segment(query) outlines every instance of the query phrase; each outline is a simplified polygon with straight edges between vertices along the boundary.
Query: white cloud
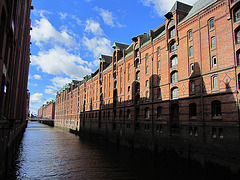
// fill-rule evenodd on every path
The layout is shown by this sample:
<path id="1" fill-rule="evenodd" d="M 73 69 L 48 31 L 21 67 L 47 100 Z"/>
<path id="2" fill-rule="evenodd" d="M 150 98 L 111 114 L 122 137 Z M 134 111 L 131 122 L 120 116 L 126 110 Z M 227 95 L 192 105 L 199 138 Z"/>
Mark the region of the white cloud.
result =
<path id="1" fill-rule="evenodd" d="M 40 75 L 35 74 L 34 76 L 33 74 L 33 78 L 39 80 L 41 80 L 42 79 Z"/>
<path id="2" fill-rule="evenodd" d="M 72 78 L 81 78 L 85 75 L 93 71 L 87 67 L 82 65 L 89 63 L 87 61 L 83 61 L 79 56 L 72 54 L 68 53 L 65 49 L 56 46 L 54 49 L 51 49 L 47 51 L 38 52 L 38 55 L 35 55 L 31 56 L 31 64 L 42 70 L 43 72 L 54 75 L 59 75 L 64 74 L 71 77 Z"/>
<path id="3" fill-rule="evenodd" d="M 45 93 L 52 95 L 56 95 L 56 92 L 52 89 L 45 89 Z"/>
<path id="4" fill-rule="evenodd" d="M 177 0 L 140 0 L 143 4 L 144 5 L 149 7 L 153 7 L 157 14 L 159 14 L 161 16 L 165 14 L 165 13 L 169 11 L 176 1 Z M 190 5 L 196 2 L 198 0 L 184 0 L 184 3 L 190 4 Z"/>
<path id="5" fill-rule="evenodd" d="M 76 43 L 73 37 L 72 37 L 67 33 L 66 29 L 61 30 L 61 32 L 57 31 L 55 28 L 47 19 L 43 17 L 39 20 L 40 21 L 36 20 L 33 26 L 33 30 L 31 32 L 32 41 L 36 43 L 36 45 L 40 47 L 45 43 L 49 44 L 50 42 L 53 44 L 60 43 L 70 47 L 71 46 L 75 46 L 76 44 Z"/>
<path id="6" fill-rule="evenodd" d="M 88 50 L 92 52 L 93 53 L 95 58 L 98 58 L 100 54 L 106 54 L 110 55 L 112 54 L 111 41 L 106 38 L 102 37 L 94 37 L 91 39 L 90 39 L 86 37 L 84 37 L 83 40 L 84 45 L 87 46 Z"/>
<path id="7" fill-rule="evenodd" d="M 39 103 L 43 103 L 41 102 L 45 99 L 44 98 L 42 93 L 36 93 L 32 95 L 31 95 L 30 99 L 30 103 L 32 104 Z"/>
<path id="8" fill-rule="evenodd" d="M 61 20 L 65 20 L 67 16 L 67 13 L 60 12 L 60 14 L 59 12 L 60 18 Z"/>
<path id="9" fill-rule="evenodd" d="M 113 13 L 107 10 L 101 9 L 103 8 L 96 8 L 98 7 L 94 8 L 101 13 L 100 14 L 104 21 L 104 23 L 108 25 L 113 27 L 114 25 L 114 19 L 116 18 L 113 17 Z"/>
<path id="10" fill-rule="evenodd" d="M 99 23 L 91 19 L 87 19 L 89 20 L 86 20 L 86 25 L 85 30 L 86 32 L 90 32 L 94 34 L 95 35 L 103 35 L 103 31 L 102 28 L 101 28 Z"/>
<path id="11" fill-rule="evenodd" d="M 37 87 L 39 85 L 36 83 L 29 83 L 28 81 L 28 86 L 32 86 Z"/>
<path id="12" fill-rule="evenodd" d="M 66 84 L 71 82 L 72 80 L 72 79 L 60 77 L 56 77 L 50 80 L 54 86 L 54 88 L 59 88 L 57 89 L 61 88 Z"/>

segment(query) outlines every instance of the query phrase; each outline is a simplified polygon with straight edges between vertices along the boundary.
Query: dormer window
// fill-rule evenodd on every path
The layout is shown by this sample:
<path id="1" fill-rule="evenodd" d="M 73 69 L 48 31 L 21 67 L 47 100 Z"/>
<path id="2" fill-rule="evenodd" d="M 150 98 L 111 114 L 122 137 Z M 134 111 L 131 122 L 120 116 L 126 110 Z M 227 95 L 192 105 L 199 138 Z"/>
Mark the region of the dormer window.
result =
<path id="1" fill-rule="evenodd" d="M 175 38 L 175 26 L 174 26 L 170 28 L 169 31 L 169 39 L 173 38 L 174 36 Z"/>

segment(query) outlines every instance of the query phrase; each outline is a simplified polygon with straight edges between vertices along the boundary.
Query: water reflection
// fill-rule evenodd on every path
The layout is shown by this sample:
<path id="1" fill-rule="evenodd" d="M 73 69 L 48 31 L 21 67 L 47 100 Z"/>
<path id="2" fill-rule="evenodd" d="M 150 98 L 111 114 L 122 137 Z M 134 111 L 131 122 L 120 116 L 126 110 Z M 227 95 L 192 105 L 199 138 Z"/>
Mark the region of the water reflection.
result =
<path id="1" fill-rule="evenodd" d="M 45 179 L 49 180 L 60 179 L 78 179 L 82 180 L 111 179 L 158 179 L 162 180 L 171 179 L 181 179 L 185 180 L 194 178 L 195 179 L 203 179 L 228 177 L 226 179 L 235 179 L 235 177 L 226 171 L 224 173 L 219 170 L 212 173 L 202 169 L 202 168 L 199 164 L 185 160 L 179 159 L 173 155 L 171 156 L 165 156 L 164 153 L 157 157 L 145 152 L 134 151 L 120 147 L 119 148 L 112 145 L 108 145 L 80 140 L 79 137 L 62 130 L 44 125 L 34 122 L 29 122 L 29 123 L 20 146 L 18 155 L 14 164 L 13 165 L 9 179 L 34 179 L 39 180 Z"/>

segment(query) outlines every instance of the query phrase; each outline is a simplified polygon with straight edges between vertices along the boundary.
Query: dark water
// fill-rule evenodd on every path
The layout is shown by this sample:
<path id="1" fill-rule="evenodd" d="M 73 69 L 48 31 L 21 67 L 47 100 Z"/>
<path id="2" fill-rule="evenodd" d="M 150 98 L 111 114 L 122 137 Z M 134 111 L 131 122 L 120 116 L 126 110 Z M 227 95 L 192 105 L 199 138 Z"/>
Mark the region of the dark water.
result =
<path id="1" fill-rule="evenodd" d="M 29 122 L 17 155 L 16 160 L 13 164 L 9 178 L 9 179 L 40 180 L 47 179 L 45 180 L 73 179 L 86 180 L 109 179 L 157 179 L 161 180 L 172 179 L 181 179 L 185 180 L 190 179 L 235 179 L 235 176 L 232 176 L 227 172 L 222 173 L 222 171 L 218 169 L 203 169 L 199 164 L 185 160 L 181 160 L 174 156 L 166 156 L 162 154 L 157 157 L 150 154 L 151 153 L 130 150 L 122 147 L 119 148 L 109 144 L 107 145 L 94 142 L 82 141 L 79 137 L 62 130 L 44 125 L 34 122 Z"/>

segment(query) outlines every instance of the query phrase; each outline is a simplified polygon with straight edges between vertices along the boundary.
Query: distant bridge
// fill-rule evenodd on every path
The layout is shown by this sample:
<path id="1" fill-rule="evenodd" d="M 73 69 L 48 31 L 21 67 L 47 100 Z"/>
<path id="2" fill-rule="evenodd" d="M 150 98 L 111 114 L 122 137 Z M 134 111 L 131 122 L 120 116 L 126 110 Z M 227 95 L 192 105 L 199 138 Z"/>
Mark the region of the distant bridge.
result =
<path id="1" fill-rule="evenodd" d="M 30 117 L 32 118 L 28 118 L 27 121 L 36 121 L 41 123 L 44 124 L 54 127 L 54 121 L 55 120 L 46 118 L 38 117 Z"/>

